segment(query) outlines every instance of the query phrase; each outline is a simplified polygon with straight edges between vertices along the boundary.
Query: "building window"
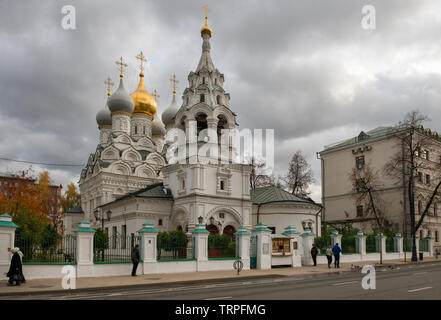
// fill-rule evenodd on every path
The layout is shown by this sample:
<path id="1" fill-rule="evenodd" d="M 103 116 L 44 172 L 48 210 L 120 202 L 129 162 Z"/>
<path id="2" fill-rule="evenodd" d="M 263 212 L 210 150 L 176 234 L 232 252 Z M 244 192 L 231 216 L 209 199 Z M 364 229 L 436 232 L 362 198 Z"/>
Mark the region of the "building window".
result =
<path id="1" fill-rule="evenodd" d="M 357 169 L 361 169 L 364 166 L 365 162 L 365 157 L 363 156 L 359 156 L 357 157 L 356 158 L 356 167 Z"/>
<path id="2" fill-rule="evenodd" d="M 205 102 L 205 95 L 204 94 L 200 94 L 200 102 Z"/>
<path id="3" fill-rule="evenodd" d="M 428 174 L 426 174 L 426 184 L 430 185 L 430 175 Z"/>
<path id="4" fill-rule="evenodd" d="M 222 219 L 224 218 L 224 213 L 222 212 L 219 213 L 219 218 L 223 218 Z"/>
<path id="5" fill-rule="evenodd" d="M 135 134 L 137 134 L 137 126 L 135 124 Z"/>
<path id="6" fill-rule="evenodd" d="M 217 95 L 216 100 L 217 100 L 217 104 L 221 104 L 221 99 L 220 95 Z"/>
<path id="7" fill-rule="evenodd" d="M 422 213 L 422 202 L 420 201 L 418 201 L 418 214 L 421 215 Z"/>
<path id="8" fill-rule="evenodd" d="M 113 226 L 112 229 L 112 248 L 115 249 L 116 249 L 117 232 L 117 227 L 115 226 Z"/>
<path id="9" fill-rule="evenodd" d="M 423 230 L 420 230 L 420 239 L 423 239 Z"/>
<path id="10" fill-rule="evenodd" d="M 163 220 L 161 219 L 158 220 L 158 225 L 161 226 L 163 225 Z"/>
<path id="11" fill-rule="evenodd" d="M 205 77 L 203 77 L 202 82 L 202 84 L 205 84 Z"/>
<path id="12" fill-rule="evenodd" d="M 125 249 L 126 249 L 126 244 L 127 244 L 126 240 L 127 230 L 126 225 L 122 225 L 122 247 L 120 248 Z"/>
<path id="13" fill-rule="evenodd" d="M 439 242 L 439 236 L 438 231 L 435 231 L 435 242 Z"/>
<path id="14" fill-rule="evenodd" d="M 276 228 L 274 227 L 269 227 L 270 230 L 272 230 L 272 234 L 276 234 L 275 233 Z"/>
<path id="15" fill-rule="evenodd" d="M 183 179 L 182 182 L 182 189 L 185 189 L 185 179 Z"/>
<path id="16" fill-rule="evenodd" d="M 144 136 L 146 133 L 145 129 L 146 129 L 144 125 L 143 128 L 143 132 Z"/>
<path id="17" fill-rule="evenodd" d="M 421 183 L 423 183 L 423 176 L 422 172 L 418 172 L 418 181 Z"/>
<path id="18" fill-rule="evenodd" d="M 217 79 L 215 79 L 215 85 L 217 85 Z"/>
<path id="19" fill-rule="evenodd" d="M 425 152 L 425 156 L 426 160 L 429 160 L 429 152 L 427 149 Z"/>
<path id="20" fill-rule="evenodd" d="M 438 216 L 438 211 L 437 213 L 438 209 L 438 206 L 436 202 L 434 204 L 434 216 Z"/>
<path id="21" fill-rule="evenodd" d="M 356 209 L 356 216 L 359 217 L 363 217 L 363 206 L 359 205 L 361 206 L 357 206 Z"/>
<path id="22" fill-rule="evenodd" d="M 221 190 L 225 190 L 225 183 L 222 179 L 220 182 L 220 188 Z"/>

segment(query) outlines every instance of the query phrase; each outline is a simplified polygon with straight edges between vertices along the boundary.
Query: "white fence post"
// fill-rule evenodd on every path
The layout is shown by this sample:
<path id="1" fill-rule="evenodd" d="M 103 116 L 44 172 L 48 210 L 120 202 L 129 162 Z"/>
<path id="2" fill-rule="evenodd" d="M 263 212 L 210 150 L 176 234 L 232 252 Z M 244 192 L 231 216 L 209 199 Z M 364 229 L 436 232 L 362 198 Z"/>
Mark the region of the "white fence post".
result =
<path id="1" fill-rule="evenodd" d="M 363 260 L 363 258 L 366 254 L 366 237 L 362 231 L 358 231 L 355 237 L 356 239 L 356 252 L 360 254 L 361 256 L 361 260 Z"/>
<path id="2" fill-rule="evenodd" d="M 332 243 L 332 247 L 334 247 L 338 243 L 341 249 L 341 253 L 342 255 L 345 249 L 345 247 L 344 249 L 341 242 L 342 236 L 343 235 L 339 234 L 338 230 L 333 230 L 332 234 L 331 232 Z"/>
<path id="3" fill-rule="evenodd" d="M 306 228 L 304 233 L 302 235 L 302 241 L 304 254 L 303 255 L 303 265 L 313 265 L 313 263 L 311 253 L 312 244 L 314 243 L 314 239 L 315 235 L 313 234 L 309 228 Z"/>
<path id="4" fill-rule="evenodd" d="M 267 227 L 264 223 L 260 222 L 255 227 L 253 231 L 257 237 L 257 262 L 256 269 L 271 269 L 272 265 L 272 248 L 271 229 L 267 228 Z"/>
<path id="5" fill-rule="evenodd" d="M 10 261 L 12 256 L 10 253 L 10 249 L 14 247 L 15 232 L 17 225 L 12 222 L 12 217 L 5 213 L 0 216 L 0 279 L 4 277 L 4 273 L 6 273 L 9 269 Z"/>
<path id="6" fill-rule="evenodd" d="M 146 222 L 141 229 L 137 231 L 141 238 L 140 252 L 143 268 L 143 274 L 157 273 L 157 236 L 158 232 L 150 222 Z"/>
<path id="7" fill-rule="evenodd" d="M 236 236 L 236 256 L 240 257 L 240 258 L 243 263 L 243 269 L 247 270 L 250 269 L 250 242 L 251 234 L 246 228 L 242 226 L 238 230 L 234 235 Z"/>
<path id="8" fill-rule="evenodd" d="M 376 250 L 379 254 L 380 253 L 380 249 L 383 256 L 383 258 L 386 253 L 386 239 L 387 237 L 382 234 L 384 233 L 379 233 L 376 237 L 375 235 L 376 243 Z"/>
<path id="9" fill-rule="evenodd" d="M 192 233 L 193 242 L 194 246 L 193 250 L 194 254 L 194 258 L 199 262 L 200 261 L 208 261 L 208 237 L 209 233 L 206 229 L 204 224 L 200 223 L 198 223 Z"/>
<path id="10" fill-rule="evenodd" d="M 90 223 L 87 221 L 82 221 L 79 226 L 74 232 L 76 236 L 76 249 L 77 277 L 93 276 L 93 257 L 94 237 L 95 229 L 90 228 Z"/>
<path id="11" fill-rule="evenodd" d="M 398 253 L 400 258 L 403 254 L 404 253 L 403 242 L 403 238 L 400 233 L 397 233 L 394 238 L 394 251 Z"/>
<path id="12" fill-rule="evenodd" d="M 433 256 L 433 240 L 431 236 L 429 234 L 425 239 L 428 243 L 428 248 L 429 256 Z"/>

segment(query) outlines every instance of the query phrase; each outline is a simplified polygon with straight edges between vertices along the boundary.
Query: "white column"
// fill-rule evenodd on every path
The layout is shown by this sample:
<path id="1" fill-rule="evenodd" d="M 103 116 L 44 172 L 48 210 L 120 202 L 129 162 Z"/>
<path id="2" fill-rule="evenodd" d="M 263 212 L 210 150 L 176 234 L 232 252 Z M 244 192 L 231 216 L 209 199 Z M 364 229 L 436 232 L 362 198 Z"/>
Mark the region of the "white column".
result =
<path id="1" fill-rule="evenodd" d="M 401 253 L 402 255 L 404 251 L 403 244 L 403 238 L 400 233 L 397 233 L 394 238 L 394 251 L 399 253 L 401 257 Z"/>
<path id="2" fill-rule="evenodd" d="M 311 253 L 312 245 L 314 242 L 315 233 L 314 235 L 309 228 L 306 228 L 304 233 L 302 235 L 303 253 L 304 251 L 302 264 L 305 265 L 313 265 L 313 263 Z"/>
<path id="3" fill-rule="evenodd" d="M 419 247 L 420 249 L 419 242 L 419 237 L 417 234 L 415 237 L 416 247 L 416 252 L 419 260 Z M 410 244 L 412 244 L 411 247 L 411 251 L 412 253 L 412 249 L 413 243 Z"/>
<path id="4" fill-rule="evenodd" d="M 363 258 L 364 255 L 366 255 L 366 237 L 362 231 L 358 231 L 356 237 L 355 235 L 356 241 L 356 252 L 360 254 Z"/>
<path id="5" fill-rule="evenodd" d="M 192 234 L 194 247 L 193 250 L 194 254 L 194 258 L 199 262 L 200 261 L 208 261 L 208 237 L 209 233 L 206 229 L 204 224 L 200 223 L 201 224 L 197 224 L 195 229 L 193 230 Z"/>
<path id="6" fill-rule="evenodd" d="M 292 267 L 299 267 L 302 265 L 299 240 L 300 234 L 294 227 L 288 226 L 283 233 L 285 236 L 290 237 L 290 245 L 292 257 Z"/>
<path id="7" fill-rule="evenodd" d="M 15 231 L 18 226 L 12 222 L 12 217 L 5 213 L 0 216 L 0 279 L 4 277 L 4 274 L 8 272 L 12 255 L 11 256 L 10 251 L 14 246 Z"/>
<path id="8" fill-rule="evenodd" d="M 382 234 L 384 233 L 380 233 L 375 237 L 376 241 L 376 250 L 378 253 L 382 252 L 383 256 L 383 258 L 386 253 L 386 239 L 387 237 Z"/>
<path id="9" fill-rule="evenodd" d="M 235 234 L 236 238 L 236 256 L 240 257 L 240 258 L 243 263 L 243 269 L 246 270 L 250 269 L 250 242 L 251 234 L 246 228 L 242 226 L 238 230 Z"/>
<path id="10" fill-rule="evenodd" d="M 76 251 L 77 273 L 77 277 L 93 276 L 93 254 L 94 236 L 95 230 L 90 227 L 90 223 L 87 221 L 82 221 L 79 226 L 74 232 L 77 238 L 76 241 Z"/>
<path id="11" fill-rule="evenodd" d="M 332 242 L 332 246 L 334 246 L 338 243 L 342 251 L 341 254 L 343 254 L 344 249 L 341 242 L 342 236 L 343 235 L 339 234 L 338 230 L 334 230 L 331 235 Z"/>
<path id="12" fill-rule="evenodd" d="M 260 222 L 255 227 L 253 232 L 257 237 L 257 258 L 256 269 L 271 269 L 272 263 L 271 259 L 272 257 L 272 250 L 271 229 L 267 228 L 267 227 L 264 223 Z"/>
<path id="13" fill-rule="evenodd" d="M 141 229 L 136 232 L 141 236 L 140 253 L 143 269 L 143 274 L 156 273 L 158 272 L 157 263 L 157 238 L 158 230 L 156 230 L 150 222 L 146 222 Z"/>

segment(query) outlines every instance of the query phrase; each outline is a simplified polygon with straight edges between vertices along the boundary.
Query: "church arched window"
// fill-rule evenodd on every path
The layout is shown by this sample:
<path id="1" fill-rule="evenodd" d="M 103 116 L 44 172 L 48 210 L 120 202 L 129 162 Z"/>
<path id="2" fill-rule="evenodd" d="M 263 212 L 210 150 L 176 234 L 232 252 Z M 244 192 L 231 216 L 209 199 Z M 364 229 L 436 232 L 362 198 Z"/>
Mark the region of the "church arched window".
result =
<path id="1" fill-rule="evenodd" d="M 143 127 L 143 134 L 145 135 L 146 134 L 146 130 L 144 129 L 146 129 L 144 125 Z"/>
<path id="2" fill-rule="evenodd" d="M 161 219 L 158 220 L 158 225 L 161 226 L 163 225 L 163 220 Z"/>
<path id="3" fill-rule="evenodd" d="M 200 102 L 205 102 L 205 95 L 204 94 L 200 94 Z"/>
<path id="4" fill-rule="evenodd" d="M 205 77 L 203 77 L 202 81 L 203 79 L 202 84 L 205 84 Z"/>
<path id="5" fill-rule="evenodd" d="M 135 134 L 137 134 L 137 126 L 135 124 Z"/>
<path id="6" fill-rule="evenodd" d="M 221 99 L 220 95 L 217 95 L 216 100 L 217 100 L 217 104 L 221 104 Z"/>

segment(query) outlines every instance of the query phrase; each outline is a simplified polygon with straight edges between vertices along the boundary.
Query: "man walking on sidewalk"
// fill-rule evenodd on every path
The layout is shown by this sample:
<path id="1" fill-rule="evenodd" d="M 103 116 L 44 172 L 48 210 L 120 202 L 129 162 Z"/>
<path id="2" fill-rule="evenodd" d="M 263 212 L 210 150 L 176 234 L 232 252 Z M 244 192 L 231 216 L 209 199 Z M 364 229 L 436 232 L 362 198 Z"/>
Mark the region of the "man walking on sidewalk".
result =
<path id="1" fill-rule="evenodd" d="M 317 266 L 317 260 L 318 250 L 315 244 L 312 244 L 311 255 L 313 260 L 314 266 Z"/>
<path id="2" fill-rule="evenodd" d="M 132 251 L 131 258 L 133 265 L 132 273 L 131 274 L 132 276 L 136 276 L 136 273 L 137 267 L 139 263 L 140 257 L 139 246 L 140 245 L 136 244 Z"/>
<path id="3" fill-rule="evenodd" d="M 339 243 L 336 243 L 333 248 L 332 251 L 334 255 L 334 264 L 335 268 L 339 268 L 340 257 L 341 249 L 338 244 Z"/>

